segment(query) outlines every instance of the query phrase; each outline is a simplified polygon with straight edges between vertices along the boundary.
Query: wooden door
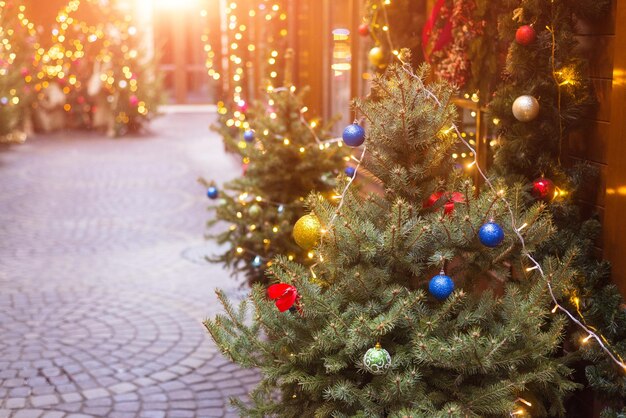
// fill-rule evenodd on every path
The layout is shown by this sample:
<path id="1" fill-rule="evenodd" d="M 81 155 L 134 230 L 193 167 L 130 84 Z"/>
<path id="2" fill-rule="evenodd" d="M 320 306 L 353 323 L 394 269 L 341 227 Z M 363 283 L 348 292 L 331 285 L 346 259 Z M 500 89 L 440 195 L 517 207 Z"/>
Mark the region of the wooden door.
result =
<path id="1" fill-rule="evenodd" d="M 185 3 L 180 7 L 173 7 L 168 3 L 155 2 L 153 8 L 153 34 L 155 51 L 159 62 L 159 70 L 164 78 L 164 87 L 170 103 L 182 104 L 187 103 L 213 103 L 218 100 L 219 84 L 208 75 L 206 64 L 207 52 L 204 47 L 208 43 L 219 46 L 220 20 L 220 11 L 219 0 L 204 0 Z M 203 36 L 208 33 L 209 39 L 203 41 Z M 219 64 L 219 58 L 213 61 Z M 210 27 L 207 32 L 206 24 Z M 214 51 L 220 49 L 214 47 Z"/>

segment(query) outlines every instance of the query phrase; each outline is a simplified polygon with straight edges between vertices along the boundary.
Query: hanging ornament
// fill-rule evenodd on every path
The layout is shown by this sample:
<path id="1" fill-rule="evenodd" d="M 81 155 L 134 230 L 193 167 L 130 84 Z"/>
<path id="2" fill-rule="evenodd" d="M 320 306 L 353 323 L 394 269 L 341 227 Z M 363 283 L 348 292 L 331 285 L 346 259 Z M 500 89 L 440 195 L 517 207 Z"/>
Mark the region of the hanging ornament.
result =
<path id="1" fill-rule="evenodd" d="M 261 267 L 262 263 L 262 258 L 258 255 L 252 260 L 251 264 L 254 268 L 258 268 Z"/>
<path id="2" fill-rule="evenodd" d="M 245 113 L 246 113 L 248 109 L 248 105 L 246 101 L 242 100 L 239 100 L 238 104 L 237 102 L 237 108 L 240 112 Z"/>
<path id="3" fill-rule="evenodd" d="M 540 108 L 539 102 L 533 96 L 527 95 L 522 95 L 517 98 L 514 102 L 512 106 L 512 111 L 515 118 L 519 121 L 524 122 L 528 122 L 534 120 L 538 116 Z"/>
<path id="4" fill-rule="evenodd" d="M 423 202 L 423 208 L 430 208 L 438 202 L 444 199 L 445 203 L 443 204 L 444 210 L 444 214 L 450 214 L 454 211 L 455 203 L 465 203 L 465 198 L 463 194 L 458 192 L 453 192 L 451 193 L 440 191 L 432 194 L 427 200 Z"/>
<path id="5" fill-rule="evenodd" d="M 370 63 L 375 67 L 379 67 L 384 66 L 384 53 L 381 47 L 377 46 L 374 46 L 376 47 L 371 48 L 368 54 L 368 58 Z"/>
<path id="6" fill-rule="evenodd" d="M 553 200 L 555 196 L 556 187 L 553 182 L 549 179 L 542 177 L 534 180 L 531 192 L 532 195 L 535 199 L 544 201 L 549 202 Z"/>
<path id="7" fill-rule="evenodd" d="M 321 225 L 317 217 L 313 214 L 309 214 L 301 217 L 294 226 L 293 231 L 293 236 L 297 244 L 303 249 L 308 251 L 316 246 L 321 234 Z"/>
<path id="8" fill-rule="evenodd" d="M 532 26 L 528 25 L 523 25 L 518 28 L 515 35 L 515 39 L 518 44 L 525 46 L 527 46 L 535 42 L 536 38 L 536 31 Z"/>
<path id="9" fill-rule="evenodd" d="M 362 23 L 358 28 L 358 32 L 360 36 L 365 37 L 369 35 L 370 33 L 369 29 L 369 25 L 366 23 Z"/>
<path id="10" fill-rule="evenodd" d="M 357 147 L 363 144 L 365 139 L 365 131 L 358 123 L 354 123 L 347 126 L 343 131 L 342 138 L 346 145 L 353 147 Z"/>
<path id="11" fill-rule="evenodd" d="M 363 358 L 363 364 L 366 370 L 371 373 L 377 375 L 381 375 L 386 373 L 390 367 L 391 363 L 391 357 L 388 351 L 381 347 L 380 343 L 376 343 L 375 347 L 368 349 Z"/>
<path id="12" fill-rule="evenodd" d="M 270 299 L 274 300 L 276 305 L 280 312 L 284 312 L 288 310 L 293 307 L 296 302 L 298 298 L 298 294 L 297 290 L 294 286 L 287 284 L 283 283 L 280 283 L 269 286 L 268 291 L 268 295 Z"/>
<path id="13" fill-rule="evenodd" d="M 346 167 L 344 171 L 345 171 L 346 176 L 350 177 L 348 178 L 352 178 L 354 177 L 356 173 L 356 169 L 354 167 L 348 166 L 350 167 Z"/>
<path id="14" fill-rule="evenodd" d="M 283 204 L 280 204 L 277 209 L 278 214 L 282 214 L 284 213 L 284 209 L 285 209 Z"/>
<path id="15" fill-rule="evenodd" d="M 243 136 L 245 141 L 249 143 L 253 141 L 255 137 L 255 133 L 254 130 L 245 130 Z"/>
<path id="16" fill-rule="evenodd" d="M 210 186 L 207 190 L 207 195 L 210 199 L 214 200 L 218 197 L 219 193 L 218 189 L 214 186 Z"/>
<path id="17" fill-rule="evenodd" d="M 492 220 L 482 225 L 478 233 L 480 242 L 485 246 L 493 248 L 499 246 L 503 241 L 505 236 L 503 230 L 500 225 Z"/>
<path id="18" fill-rule="evenodd" d="M 249 215 L 255 218 L 259 216 L 261 214 L 262 210 L 262 208 L 257 204 L 255 203 L 251 205 L 248 210 Z"/>
<path id="19" fill-rule="evenodd" d="M 440 273 L 432 278 L 429 283 L 429 292 L 436 298 L 440 300 L 444 300 L 450 296 L 454 290 L 455 287 L 454 282 L 449 276 L 445 275 L 443 269 Z"/>

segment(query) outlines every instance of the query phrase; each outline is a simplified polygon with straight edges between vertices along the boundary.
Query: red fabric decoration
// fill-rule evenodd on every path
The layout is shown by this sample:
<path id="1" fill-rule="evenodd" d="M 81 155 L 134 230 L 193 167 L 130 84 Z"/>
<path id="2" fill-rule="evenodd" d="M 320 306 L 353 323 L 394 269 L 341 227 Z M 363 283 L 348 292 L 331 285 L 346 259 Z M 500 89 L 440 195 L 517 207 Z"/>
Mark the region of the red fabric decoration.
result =
<path id="1" fill-rule="evenodd" d="M 524 46 L 527 46 L 533 43 L 536 39 L 536 33 L 533 27 L 529 25 L 523 25 L 517 29 L 515 37 L 517 43 Z"/>
<path id="2" fill-rule="evenodd" d="M 428 208 L 432 207 L 436 203 L 445 198 L 444 209 L 444 214 L 448 215 L 452 213 L 454 209 L 455 203 L 465 203 L 465 198 L 463 194 L 458 192 L 453 192 L 451 193 L 440 191 L 432 194 L 423 204 L 423 208 Z"/>
<path id="3" fill-rule="evenodd" d="M 269 286 L 268 291 L 268 295 L 270 299 L 275 300 L 275 303 L 280 312 L 284 312 L 290 309 L 296 302 L 298 298 L 298 294 L 297 290 L 294 286 L 287 284 L 283 283 L 280 283 Z"/>
<path id="4" fill-rule="evenodd" d="M 427 62 L 430 62 L 430 57 L 432 53 L 440 50 L 452 41 L 452 21 L 449 19 L 445 25 L 439 33 L 437 33 L 437 38 L 434 40 L 430 40 L 433 34 L 433 30 L 436 22 L 439 19 L 441 12 L 446 0 L 438 0 L 434 6 L 432 12 L 423 29 L 422 36 L 422 45 L 424 57 L 425 57 Z"/>

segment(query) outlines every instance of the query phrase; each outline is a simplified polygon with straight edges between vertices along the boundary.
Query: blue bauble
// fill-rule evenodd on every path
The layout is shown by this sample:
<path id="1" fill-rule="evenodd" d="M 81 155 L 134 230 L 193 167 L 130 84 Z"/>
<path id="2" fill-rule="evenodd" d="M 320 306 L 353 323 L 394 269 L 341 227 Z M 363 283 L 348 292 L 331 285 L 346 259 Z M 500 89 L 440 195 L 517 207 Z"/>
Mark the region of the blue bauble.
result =
<path id="1" fill-rule="evenodd" d="M 219 193 L 218 189 L 214 186 L 210 186 L 207 190 L 207 196 L 211 199 L 215 199 L 218 197 Z"/>
<path id="2" fill-rule="evenodd" d="M 504 232 L 502 228 L 496 223 L 491 221 L 484 224 L 480 229 L 478 234 L 481 243 L 486 246 L 491 248 L 499 246 L 503 242 L 504 238 Z"/>
<path id="3" fill-rule="evenodd" d="M 344 129 L 343 133 L 342 138 L 346 145 L 353 147 L 357 147 L 363 144 L 365 137 L 365 132 L 363 128 L 359 125 L 355 123 L 349 125 Z"/>
<path id="4" fill-rule="evenodd" d="M 345 173 L 348 177 L 352 178 L 354 177 L 356 173 L 356 169 L 353 167 L 346 167 L 345 172 Z"/>
<path id="5" fill-rule="evenodd" d="M 435 276 L 430 280 L 429 285 L 429 292 L 436 298 L 440 300 L 445 300 L 454 290 L 454 281 L 448 276 L 444 274 L 440 274 Z"/>
<path id="6" fill-rule="evenodd" d="M 251 263 L 253 267 L 257 268 L 261 267 L 262 263 L 262 261 L 261 257 L 257 255 L 252 261 L 252 263 Z"/>
<path id="7" fill-rule="evenodd" d="M 252 130 L 246 130 L 243 135 L 245 141 L 247 142 L 251 142 L 254 140 L 255 136 L 255 132 Z"/>

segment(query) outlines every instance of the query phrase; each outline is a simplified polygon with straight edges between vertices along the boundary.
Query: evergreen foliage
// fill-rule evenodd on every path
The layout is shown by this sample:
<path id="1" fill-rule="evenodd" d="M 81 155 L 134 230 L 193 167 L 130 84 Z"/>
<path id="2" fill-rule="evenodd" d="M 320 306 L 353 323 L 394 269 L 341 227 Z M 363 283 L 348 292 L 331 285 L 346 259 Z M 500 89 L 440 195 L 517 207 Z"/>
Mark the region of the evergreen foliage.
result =
<path id="1" fill-rule="evenodd" d="M 28 95 L 27 84 L 24 79 L 24 73 L 30 65 L 28 50 L 30 38 L 28 32 L 21 24 L 18 18 L 18 6 L 11 1 L 0 1 L 0 37 L 3 41 L 0 45 L 0 143 L 5 138 L 11 141 L 12 133 L 20 128 L 24 111 L 28 103 Z"/>
<path id="2" fill-rule="evenodd" d="M 547 7 L 543 1 L 523 1 L 518 21 L 510 18 L 520 2 L 507 0 L 503 2 L 510 12 L 502 14 L 499 26 L 501 39 L 511 42 L 503 81 L 489 106 L 493 116 L 499 119 L 499 147 L 496 152 L 494 169 L 511 183 L 520 181 L 527 184 L 544 174 L 569 194 L 565 197 L 556 199 L 550 206 L 558 233 L 545 242 L 538 254 L 560 257 L 572 246 L 579 248 L 580 254 L 575 267 L 581 274 L 574 276 L 574 286 L 567 296 L 570 308 L 607 338 L 615 353 L 626 355 L 626 313 L 623 299 L 610 280 L 610 265 L 606 262 L 597 260 L 594 251 L 594 243 L 600 234 L 600 224 L 596 216 L 586 220 L 581 214 L 577 202 L 582 189 L 594 183 L 597 175 L 586 165 L 569 167 L 560 161 L 568 134 L 583 126 L 595 103 L 595 97 L 587 72 L 587 61 L 576 53 L 575 23 L 578 18 L 597 18 L 607 12 L 610 1 L 566 0 L 553 2 Z M 585 368 L 586 383 L 610 403 L 622 408 L 626 399 L 626 377 L 623 370 L 614 364 L 593 341 L 581 345 L 584 335 L 575 330 L 571 336 L 572 344 L 581 348 L 579 354 L 585 361 L 576 367 Z M 523 94 L 530 94 L 539 99 L 540 111 L 537 119 L 529 123 L 516 121 L 511 112 L 513 99 Z M 537 39 L 532 45 L 522 46 L 513 41 L 517 26 L 532 23 L 537 31 Z"/>
<path id="3" fill-rule="evenodd" d="M 549 212 L 542 202 L 527 206 L 523 187 L 492 179 L 497 188 L 477 192 L 471 181 L 455 170 L 449 151 L 457 139 L 451 127 L 456 114 L 450 102 L 453 92 L 446 84 L 436 83 L 424 88 L 425 68 L 412 75 L 409 65 L 392 66 L 383 77 L 375 78 L 371 98 L 355 103 L 356 110 L 368 120 L 367 154 L 362 164 L 382 181 L 385 195 L 361 196 L 349 188 L 342 208 L 313 194 L 307 202 L 327 230 L 317 250 L 319 263 L 310 270 L 283 257 L 277 258 L 269 271 L 273 281 L 294 285 L 299 293 L 294 312 L 279 313 L 261 285 L 254 285 L 250 298 L 236 308 L 219 292 L 226 313 L 204 323 L 223 353 L 242 366 L 261 368 L 264 378 L 254 393 L 251 407 L 236 401 L 243 416 L 362 417 L 487 417 L 506 416 L 524 406 L 532 416 L 564 415 L 563 398 L 576 388 L 564 359 L 556 356 L 564 334 L 565 318 L 550 313 L 551 303 L 544 278 L 531 268 L 515 231 L 521 224 L 527 251 L 535 253 L 555 232 Z M 573 247 L 560 256 L 544 256 L 541 265 L 557 296 L 568 294 L 579 253 Z M 389 373 L 377 376 L 367 373 L 362 363 L 363 354 L 378 341 L 393 357 Z M 428 280 L 442 269 L 454 279 L 457 290 L 443 302 L 427 294 Z M 491 249 L 479 244 L 477 230 L 492 217 L 504 228 L 507 237 L 501 246 Z M 427 209 L 422 203 L 435 191 L 461 191 L 466 202 L 457 204 L 452 214 L 443 214 L 441 201 Z M 518 397 L 532 402 L 531 408 L 517 402 Z M 509 213 L 503 199 L 511 203 Z"/>
<path id="4" fill-rule="evenodd" d="M 228 251 L 210 260 L 235 267 L 234 273 L 244 272 L 249 282 L 265 281 L 264 270 L 276 254 L 283 254 L 301 262 L 307 262 L 308 253 L 297 246 L 291 236 L 293 224 L 306 213 L 305 198 L 312 190 L 328 197 L 334 188 L 336 175 L 343 170 L 349 151 L 339 143 L 318 144 L 316 137 L 322 141 L 330 138 L 329 130 L 332 124 L 316 123 L 312 125 L 303 120 L 303 99 L 308 89 L 303 89 L 296 93 L 293 87 L 269 90 L 266 101 L 257 101 L 248 113 L 248 121 L 255 134 L 254 142 L 243 142 L 243 133 L 238 137 L 239 149 L 247 165 L 244 175 L 224 185 L 221 201 L 212 208 L 216 215 L 209 223 L 209 228 L 220 221 L 231 224 L 228 230 L 213 236 L 221 244 L 228 244 Z"/>

